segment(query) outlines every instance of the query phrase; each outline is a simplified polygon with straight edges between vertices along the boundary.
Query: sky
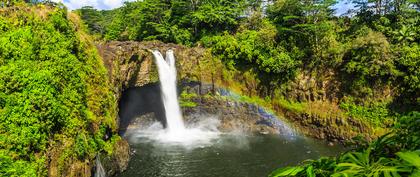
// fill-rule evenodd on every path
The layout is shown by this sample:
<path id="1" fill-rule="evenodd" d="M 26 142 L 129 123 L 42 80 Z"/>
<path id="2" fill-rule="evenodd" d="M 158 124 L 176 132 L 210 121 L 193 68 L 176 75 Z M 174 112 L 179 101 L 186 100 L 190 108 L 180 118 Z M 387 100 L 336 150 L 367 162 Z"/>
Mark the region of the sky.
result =
<path id="1" fill-rule="evenodd" d="M 135 0 L 53 0 L 51 1 L 57 2 L 61 2 L 71 10 L 78 9 L 84 6 L 92 6 L 97 9 L 106 10 L 117 8 L 122 6 L 124 2 L 125 1 L 133 1 Z"/>
<path id="2" fill-rule="evenodd" d="M 340 16 L 341 15 L 345 14 L 348 10 L 354 8 L 354 4 L 353 4 L 349 2 L 347 1 L 349 0 L 339 0 L 339 2 L 332 8 L 336 9 L 336 15 Z"/>
<path id="3" fill-rule="evenodd" d="M 124 2 L 125 1 L 134 1 L 136 0 L 51 0 L 57 2 L 62 2 L 71 10 L 78 9 L 84 6 L 92 6 L 97 9 L 106 10 L 117 8 L 122 6 Z M 333 7 L 338 10 L 336 10 L 336 15 L 341 15 L 347 12 L 348 10 L 349 9 L 353 7 L 353 4 L 349 3 L 348 4 L 348 0 L 339 0 L 339 3 L 338 3 Z"/>

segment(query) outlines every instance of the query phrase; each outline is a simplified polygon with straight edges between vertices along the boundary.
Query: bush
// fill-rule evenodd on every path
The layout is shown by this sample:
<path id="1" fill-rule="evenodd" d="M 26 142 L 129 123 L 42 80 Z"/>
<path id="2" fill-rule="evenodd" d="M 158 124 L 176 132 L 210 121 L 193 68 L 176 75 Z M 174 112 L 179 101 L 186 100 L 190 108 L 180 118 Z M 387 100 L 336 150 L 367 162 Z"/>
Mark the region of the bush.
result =
<path id="1" fill-rule="evenodd" d="M 269 75 L 274 80 L 280 80 L 278 79 L 287 80 L 292 79 L 296 74 L 300 62 L 292 58 L 287 50 L 280 46 L 276 45 L 275 41 L 276 33 L 275 29 L 267 29 L 258 31 L 252 30 L 246 30 L 233 36 L 226 33 L 223 35 L 204 38 L 202 40 L 205 46 L 211 48 L 213 54 L 219 57 L 226 63 L 229 68 L 233 69 L 237 68 L 239 69 L 244 66 L 250 67 L 254 67 L 262 73 Z"/>
<path id="2" fill-rule="evenodd" d="M 358 105 L 354 103 L 350 102 L 346 103 L 347 102 L 344 102 L 340 103 L 340 108 L 346 111 L 345 113 L 349 116 L 358 119 L 367 121 L 376 126 L 384 127 L 388 127 L 393 124 L 394 121 L 391 115 L 390 111 L 387 107 L 387 104 L 383 103 L 379 103 L 373 104 L 366 106 Z"/>
<path id="3" fill-rule="evenodd" d="M 115 108 L 113 95 L 107 85 L 106 72 L 94 47 L 84 36 L 83 32 L 75 30 L 75 22 L 69 21 L 66 9 L 52 8 L 41 5 L 32 7 L 21 5 L 17 11 L 11 10 L 0 18 L 0 142 L 0 176 L 46 176 L 46 167 L 49 161 L 46 151 L 52 148 L 60 148 L 60 141 L 67 149 L 59 153 L 65 160 L 76 159 L 88 159 L 93 158 L 97 151 L 103 150 L 103 146 L 96 146 L 97 142 L 102 141 L 105 132 L 98 131 L 100 126 L 108 127 L 115 131 L 116 125 L 114 118 L 113 108 Z"/>

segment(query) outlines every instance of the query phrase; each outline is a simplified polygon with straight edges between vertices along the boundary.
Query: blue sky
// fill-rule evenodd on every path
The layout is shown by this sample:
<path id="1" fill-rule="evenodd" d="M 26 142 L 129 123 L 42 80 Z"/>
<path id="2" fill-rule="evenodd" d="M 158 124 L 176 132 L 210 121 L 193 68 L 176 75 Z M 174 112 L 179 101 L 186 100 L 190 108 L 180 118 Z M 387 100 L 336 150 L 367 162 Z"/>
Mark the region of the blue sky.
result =
<path id="1" fill-rule="evenodd" d="M 117 8 L 122 6 L 124 2 L 125 1 L 134 1 L 136 0 L 52 0 L 58 2 L 63 2 L 68 8 L 72 10 L 80 8 L 84 6 L 92 6 L 97 9 L 106 10 Z M 348 3 L 348 0 L 339 0 L 340 2 L 333 7 L 337 9 L 336 14 L 337 15 L 341 15 L 345 13 L 349 9 L 353 7 L 352 3 Z"/>
<path id="2" fill-rule="evenodd" d="M 347 0 L 339 0 L 339 2 L 332 8 L 336 9 L 336 15 L 341 15 L 345 13 L 350 9 L 354 8 L 354 4 L 351 3 Z"/>

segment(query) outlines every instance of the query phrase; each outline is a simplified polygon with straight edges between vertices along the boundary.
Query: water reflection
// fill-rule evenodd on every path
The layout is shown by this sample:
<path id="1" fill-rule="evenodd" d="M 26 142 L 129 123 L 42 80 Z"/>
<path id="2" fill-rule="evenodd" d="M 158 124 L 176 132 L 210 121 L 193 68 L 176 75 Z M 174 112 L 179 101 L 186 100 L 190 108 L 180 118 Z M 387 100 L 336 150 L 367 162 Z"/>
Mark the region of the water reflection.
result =
<path id="1" fill-rule="evenodd" d="M 211 145 L 202 146 L 198 145 L 193 148 L 189 148 L 183 145 L 177 144 L 167 144 L 149 140 L 145 137 L 141 137 L 139 141 L 131 141 L 132 145 L 136 152 L 129 164 L 129 169 L 118 176 L 123 177 L 136 176 L 155 177 L 171 177 L 175 176 L 192 177 L 258 177 L 265 176 L 275 169 L 281 166 L 293 165 L 303 160 L 327 155 L 332 156 L 342 151 L 342 147 L 337 146 L 331 147 L 324 142 L 302 137 L 296 137 L 292 139 L 277 135 L 249 135 L 242 133 L 223 133 L 216 139 L 212 139 Z"/>

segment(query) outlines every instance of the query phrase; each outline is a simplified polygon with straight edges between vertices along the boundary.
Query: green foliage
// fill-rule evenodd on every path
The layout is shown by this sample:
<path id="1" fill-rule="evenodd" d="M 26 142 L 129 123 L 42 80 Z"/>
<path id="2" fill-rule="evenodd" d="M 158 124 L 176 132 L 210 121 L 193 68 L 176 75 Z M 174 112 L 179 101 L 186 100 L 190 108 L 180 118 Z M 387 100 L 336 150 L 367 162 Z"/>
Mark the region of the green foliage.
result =
<path id="1" fill-rule="evenodd" d="M 407 162 L 407 166 L 415 167 L 414 171 L 413 172 L 412 176 L 415 176 L 420 174 L 420 151 L 408 151 L 406 152 L 400 152 L 396 153 L 398 157 Z"/>
<path id="2" fill-rule="evenodd" d="M 33 8 L 25 6 L 19 7 L 21 11 L 10 11 L 0 18 L 1 29 L 0 38 L 0 139 L 0 176 L 46 176 L 46 165 L 49 161 L 46 151 L 52 149 L 52 143 L 57 143 L 69 140 L 73 146 L 67 155 L 62 154 L 64 159 L 78 158 L 83 159 L 93 158 L 94 154 L 104 147 L 98 143 L 103 140 L 104 132 L 96 131 L 95 127 L 103 126 L 115 130 L 115 123 L 113 110 L 114 104 L 112 93 L 107 86 L 106 73 L 101 61 L 92 45 L 82 37 L 82 32 L 76 31 L 73 23 L 67 19 L 68 15 L 66 9 L 52 8 L 40 5 Z"/>
<path id="3" fill-rule="evenodd" d="M 390 111 L 387 107 L 387 104 L 382 103 L 378 103 L 364 106 L 355 104 L 356 103 L 348 102 L 343 102 L 341 103 L 340 104 L 340 108 L 344 110 L 347 115 L 351 117 L 369 121 L 371 123 L 376 126 L 382 126 L 386 127 L 392 124 L 394 121 L 391 115 Z"/>
<path id="4" fill-rule="evenodd" d="M 298 113 L 302 113 L 305 112 L 305 104 L 303 103 L 290 101 L 283 98 L 277 98 L 277 99 L 273 101 L 282 107 L 288 110 L 290 110 Z"/>
<path id="5" fill-rule="evenodd" d="M 364 28 L 359 31 L 357 37 L 353 41 L 350 49 L 346 52 L 343 65 L 343 69 L 349 76 L 349 90 L 351 90 L 352 94 L 356 96 L 372 96 L 373 94 L 371 88 L 380 86 L 381 85 L 388 85 L 395 77 L 398 73 L 395 67 L 394 60 L 390 49 L 390 45 L 385 37 L 380 33 L 374 32 L 368 28 Z"/>
<path id="6" fill-rule="evenodd" d="M 258 31 L 252 30 L 246 30 L 233 36 L 226 33 L 221 36 L 215 36 L 203 39 L 202 41 L 206 47 L 210 47 L 213 54 L 224 60 L 225 63 L 231 68 L 240 68 L 244 66 L 250 67 L 254 67 L 262 73 L 269 74 L 272 79 L 279 80 L 279 79 L 286 80 L 294 77 L 297 71 L 297 67 L 299 66 L 299 62 L 290 57 L 289 52 L 280 46 L 277 45 L 275 41 L 277 31 L 269 24 Z"/>
<path id="7" fill-rule="evenodd" d="M 305 170 L 305 168 L 298 166 L 296 167 L 287 167 L 279 169 L 278 169 L 275 171 L 270 175 L 268 176 L 273 177 L 290 176 L 295 176 L 299 173 Z"/>
<path id="8" fill-rule="evenodd" d="M 76 12 L 83 20 L 88 30 L 91 34 L 103 36 L 105 35 L 106 28 L 111 24 L 112 20 L 116 14 L 116 11 L 99 11 L 90 6 L 85 6 L 87 7 L 83 7 L 80 9 L 76 10 Z"/>
<path id="9" fill-rule="evenodd" d="M 317 160 L 310 160 L 304 161 L 305 165 L 301 166 L 290 167 L 280 168 L 272 172 L 269 176 L 270 177 L 292 176 L 304 176 L 313 177 L 317 176 L 324 177 L 329 177 L 333 174 L 334 168 L 337 166 L 336 161 L 331 158 L 321 157 L 323 158 L 321 158 Z"/>
<path id="10" fill-rule="evenodd" d="M 197 98 L 197 95 L 194 93 L 189 93 L 185 91 L 183 91 L 180 96 L 180 106 L 183 107 L 187 107 L 192 108 L 197 106 L 197 103 L 192 99 Z"/>
<path id="11" fill-rule="evenodd" d="M 236 28 L 238 17 L 242 14 L 244 1 L 240 0 L 231 1 L 225 0 L 188 1 L 181 0 L 163 1 L 165 0 L 144 0 L 146 1 L 126 2 L 122 8 L 115 10 L 115 15 L 110 24 L 106 26 L 105 38 L 109 40 L 160 40 L 166 42 L 171 42 L 189 45 L 198 40 L 203 36 L 210 34 L 221 32 L 225 30 L 232 30 Z M 90 21 L 89 16 L 85 20 Z"/>
<path id="12" fill-rule="evenodd" d="M 395 159 L 389 158 L 381 157 L 376 161 L 372 160 L 370 154 L 371 150 L 369 149 L 362 152 L 350 152 L 343 155 L 339 161 L 341 163 L 338 163 L 335 170 L 336 172 L 333 176 L 369 176 L 367 177 L 374 176 L 401 176 L 398 174 L 403 173 L 410 172 L 410 168 L 408 168 L 399 161 Z"/>
<path id="13" fill-rule="evenodd" d="M 393 133 L 387 134 L 370 143 L 348 152 L 346 152 L 335 158 L 322 158 L 315 161 L 311 160 L 300 166 L 292 167 L 286 167 L 278 169 L 268 176 L 332 176 L 336 177 L 347 176 L 366 176 L 370 177 L 381 176 L 391 176 L 395 177 L 404 176 L 416 176 L 419 174 L 420 160 L 420 153 L 418 149 L 420 146 L 420 112 L 413 112 L 401 118 Z"/>
<path id="14" fill-rule="evenodd" d="M 396 62 L 398 63 L 397 66 L 401 73 L 398 79 L 401 93 L 405 94 L 405 97 L 415 103 L 419 104 L 420 102 L 420 45 L 415 43 L 410 46 L 407 45 L 402 47 L 398 58 Z"/>

